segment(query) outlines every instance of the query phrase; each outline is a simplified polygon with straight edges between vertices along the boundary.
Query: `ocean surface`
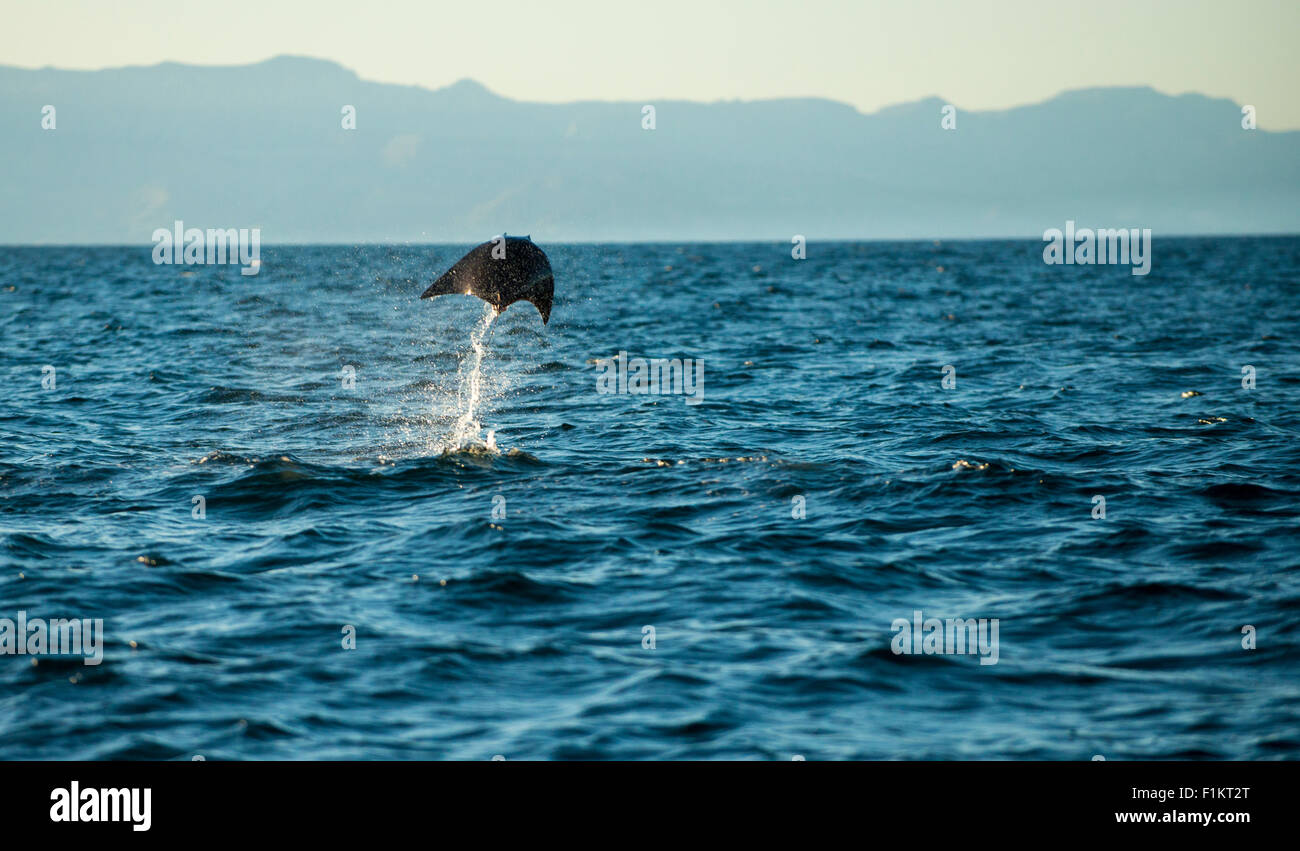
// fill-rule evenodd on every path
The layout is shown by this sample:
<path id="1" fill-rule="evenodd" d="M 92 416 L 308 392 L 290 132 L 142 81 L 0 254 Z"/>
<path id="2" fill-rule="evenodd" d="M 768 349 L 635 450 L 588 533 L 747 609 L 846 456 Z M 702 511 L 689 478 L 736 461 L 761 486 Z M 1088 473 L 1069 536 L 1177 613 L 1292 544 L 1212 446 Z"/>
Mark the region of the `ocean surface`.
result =
<path id="1" fill-rule="evenodd" d="M 789 244 L 546 245 L 556 272 L 556 298 L 549 326 L 524 302 L 487 324 L 485 303 L 464 295 L 420 301 L 420 291 L 471 246 L 263 247 L 256 277 L 231 266 L 155 266 L 149 247 L 0 247 L 0 618 L 103 618 L 102 664 L 71 657 L 0 655 L 0 759 L 794 759 L 1260 759 L 1300 757 L 1300 239 L 1155 239 L 1151 274 L 1133 277 L 1127 267 L 1045 266 L 1039 241 L 808 244 L 806 261 L 792 260 Z M 596 380 L 617 353 L 702 362 L 700 404 L 682 394 L 601 394 Z M 893 652 L 896 619 L 997 619 L 997 655 Z"/>

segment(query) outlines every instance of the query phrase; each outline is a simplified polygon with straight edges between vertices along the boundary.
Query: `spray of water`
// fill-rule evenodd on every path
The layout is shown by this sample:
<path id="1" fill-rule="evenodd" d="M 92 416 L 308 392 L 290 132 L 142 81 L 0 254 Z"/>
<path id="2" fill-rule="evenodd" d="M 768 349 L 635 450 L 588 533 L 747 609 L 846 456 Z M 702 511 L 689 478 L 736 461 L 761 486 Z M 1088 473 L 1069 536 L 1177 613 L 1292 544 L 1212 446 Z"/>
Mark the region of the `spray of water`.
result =
<path id="1" fill-rule="evenodd" d="M 485 437 L 479 437 L 483 427 L 477 417 L 483 393 L 483 381 L 482 368 L 488 339 L 497 311 L 490 305 L 485 305 L 486 310 L 471 334 L 471 352 L 462 366 L 459 381 L 460 408 L 461 412 L 447 441 L 447 450 L 482 449 L 492 452 L 496 451 L 494 431 L 489 430 Z"/>
<path id="2" fill-rule="evenodd" d="M 494 432 L 490 430 L 483 434 L 480 409 L 504 389 L 505 377 L 488 375 L 485 369 L 490 338 L 497 312 L 485 303 L 483 313 L 470 332 L 467 350 L 455 338 L 433 341 L 440 349 L 450 343 L 458 348 L 459 366 L 454 375 L 435 370 L 428 376 L 428 380 L 409 387 L 394 399 L 396 409 L 387 415 L 394 429 L 388 433 L 380 454 L 383 459 L 466 453 L 471 454 L 498 454 Z"/>

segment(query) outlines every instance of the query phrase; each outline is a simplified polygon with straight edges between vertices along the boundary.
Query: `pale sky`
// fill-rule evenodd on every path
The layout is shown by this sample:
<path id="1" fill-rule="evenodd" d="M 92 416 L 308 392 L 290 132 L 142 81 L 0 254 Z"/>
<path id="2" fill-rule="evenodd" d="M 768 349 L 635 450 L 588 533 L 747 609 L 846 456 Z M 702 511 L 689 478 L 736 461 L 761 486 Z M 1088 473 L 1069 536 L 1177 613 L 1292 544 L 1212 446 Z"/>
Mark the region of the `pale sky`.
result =
<path id="1" fill-rule="evenodd" d="M 370 80 L 437 88 L 469 76 L 505 97 L 536 101 L 681 99 L 703 101 L 820 95 L 872 112 L 886 105 L 937 95 L 965 110 L 993 109 L 1040 101 L 1069 88 L 1146 84 L 1166 93 L 1198 92 L 1256 106 L 1261 129 L 1300 129 L 1299 0 L 845 0 L 645 0 L 633 3 L 614 0 L 478 0 L 452 3 L 435 0 L 206 0 L 0 0 L 0 65 L 93 69 L 174 61 L 195 64 L 247 64 L 286 53 L 334 60 Z"/>

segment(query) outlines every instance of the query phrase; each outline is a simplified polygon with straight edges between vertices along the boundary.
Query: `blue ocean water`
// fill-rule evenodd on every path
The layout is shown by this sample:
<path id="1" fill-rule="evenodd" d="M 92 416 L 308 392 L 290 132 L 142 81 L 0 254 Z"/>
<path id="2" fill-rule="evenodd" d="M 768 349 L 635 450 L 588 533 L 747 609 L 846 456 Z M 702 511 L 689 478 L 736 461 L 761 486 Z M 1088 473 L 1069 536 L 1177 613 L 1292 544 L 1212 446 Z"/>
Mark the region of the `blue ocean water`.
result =
<path id="1" fill-rule="evenodd" d="M 483 302 L 460 295 L 420 302 L 418 293 L 470 246 L 263 247 L 260 275 L 243 277 L 235 266 L 154 266 L 148 246 L 0 248 L 0 616 L 104 618 L 104 661 L 0 656 L 0 758 L 762 759 L 1300 758 L 1300 239 L 1156 239 L 1151 275 L 1135 278 L 1126 267 L 1045 266 L 1039 241 L 810 244 L 802 262 L 783 244 L 545 245 L 557 276 L 551 324 L 522 302 L 485 327 Z M 702 398 L 597 393 L 603 361 L 617 354 L 701 360 Z M 893 653 L 894 620 L 924 617 L 998 619 L 998 657 Z"/>

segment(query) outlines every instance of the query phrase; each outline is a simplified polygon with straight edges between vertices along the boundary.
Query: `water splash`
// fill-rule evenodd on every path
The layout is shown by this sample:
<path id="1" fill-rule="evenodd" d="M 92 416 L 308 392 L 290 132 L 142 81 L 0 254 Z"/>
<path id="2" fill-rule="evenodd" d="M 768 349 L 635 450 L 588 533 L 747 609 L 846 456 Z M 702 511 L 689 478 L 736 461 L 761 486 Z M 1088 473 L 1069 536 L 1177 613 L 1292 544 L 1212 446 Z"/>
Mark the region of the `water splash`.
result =
<path id="1" fill-rule="evenodd" d="M 484 383 L 482 370 L 488 336 L 498 312 L 490 305 L 485 305 L 486 309 L 470 336 L 471 353 L 462 365 L 459 378 L 460 414 L 444 446 L 444 451 L 482 450 L 496 453 L 495 432 L 489 429 L 485 437 L 480 437 L 482 425 L 477 417 L 479 406 L 482 400 Z"/>
<path id="2" fill-rule="evenodd" d="M 380 456 L 386 460 L 451 455 L 500 455 L 493 430 L 484 431 L 480 417 L 490 400 L 504 391 L 508 378 L 490 373 L 487 355 L 497 311 L 483 303 L 484 313 L 474 321 L 468 313 L 462 313 L 452 325 L 464 328 L 467 319 L 474 322 L 467 341 L 458 333 L 428 340 L 434 362 L 441 366 L 450 355 L 459 362 L 455 372 L 435 367 L 424 380 L 408 385 L 392 397 L 380 397 L 382 402 L 391 402 L 392 407 L 379 415 L 390 426 L 381 439 Z"/>

